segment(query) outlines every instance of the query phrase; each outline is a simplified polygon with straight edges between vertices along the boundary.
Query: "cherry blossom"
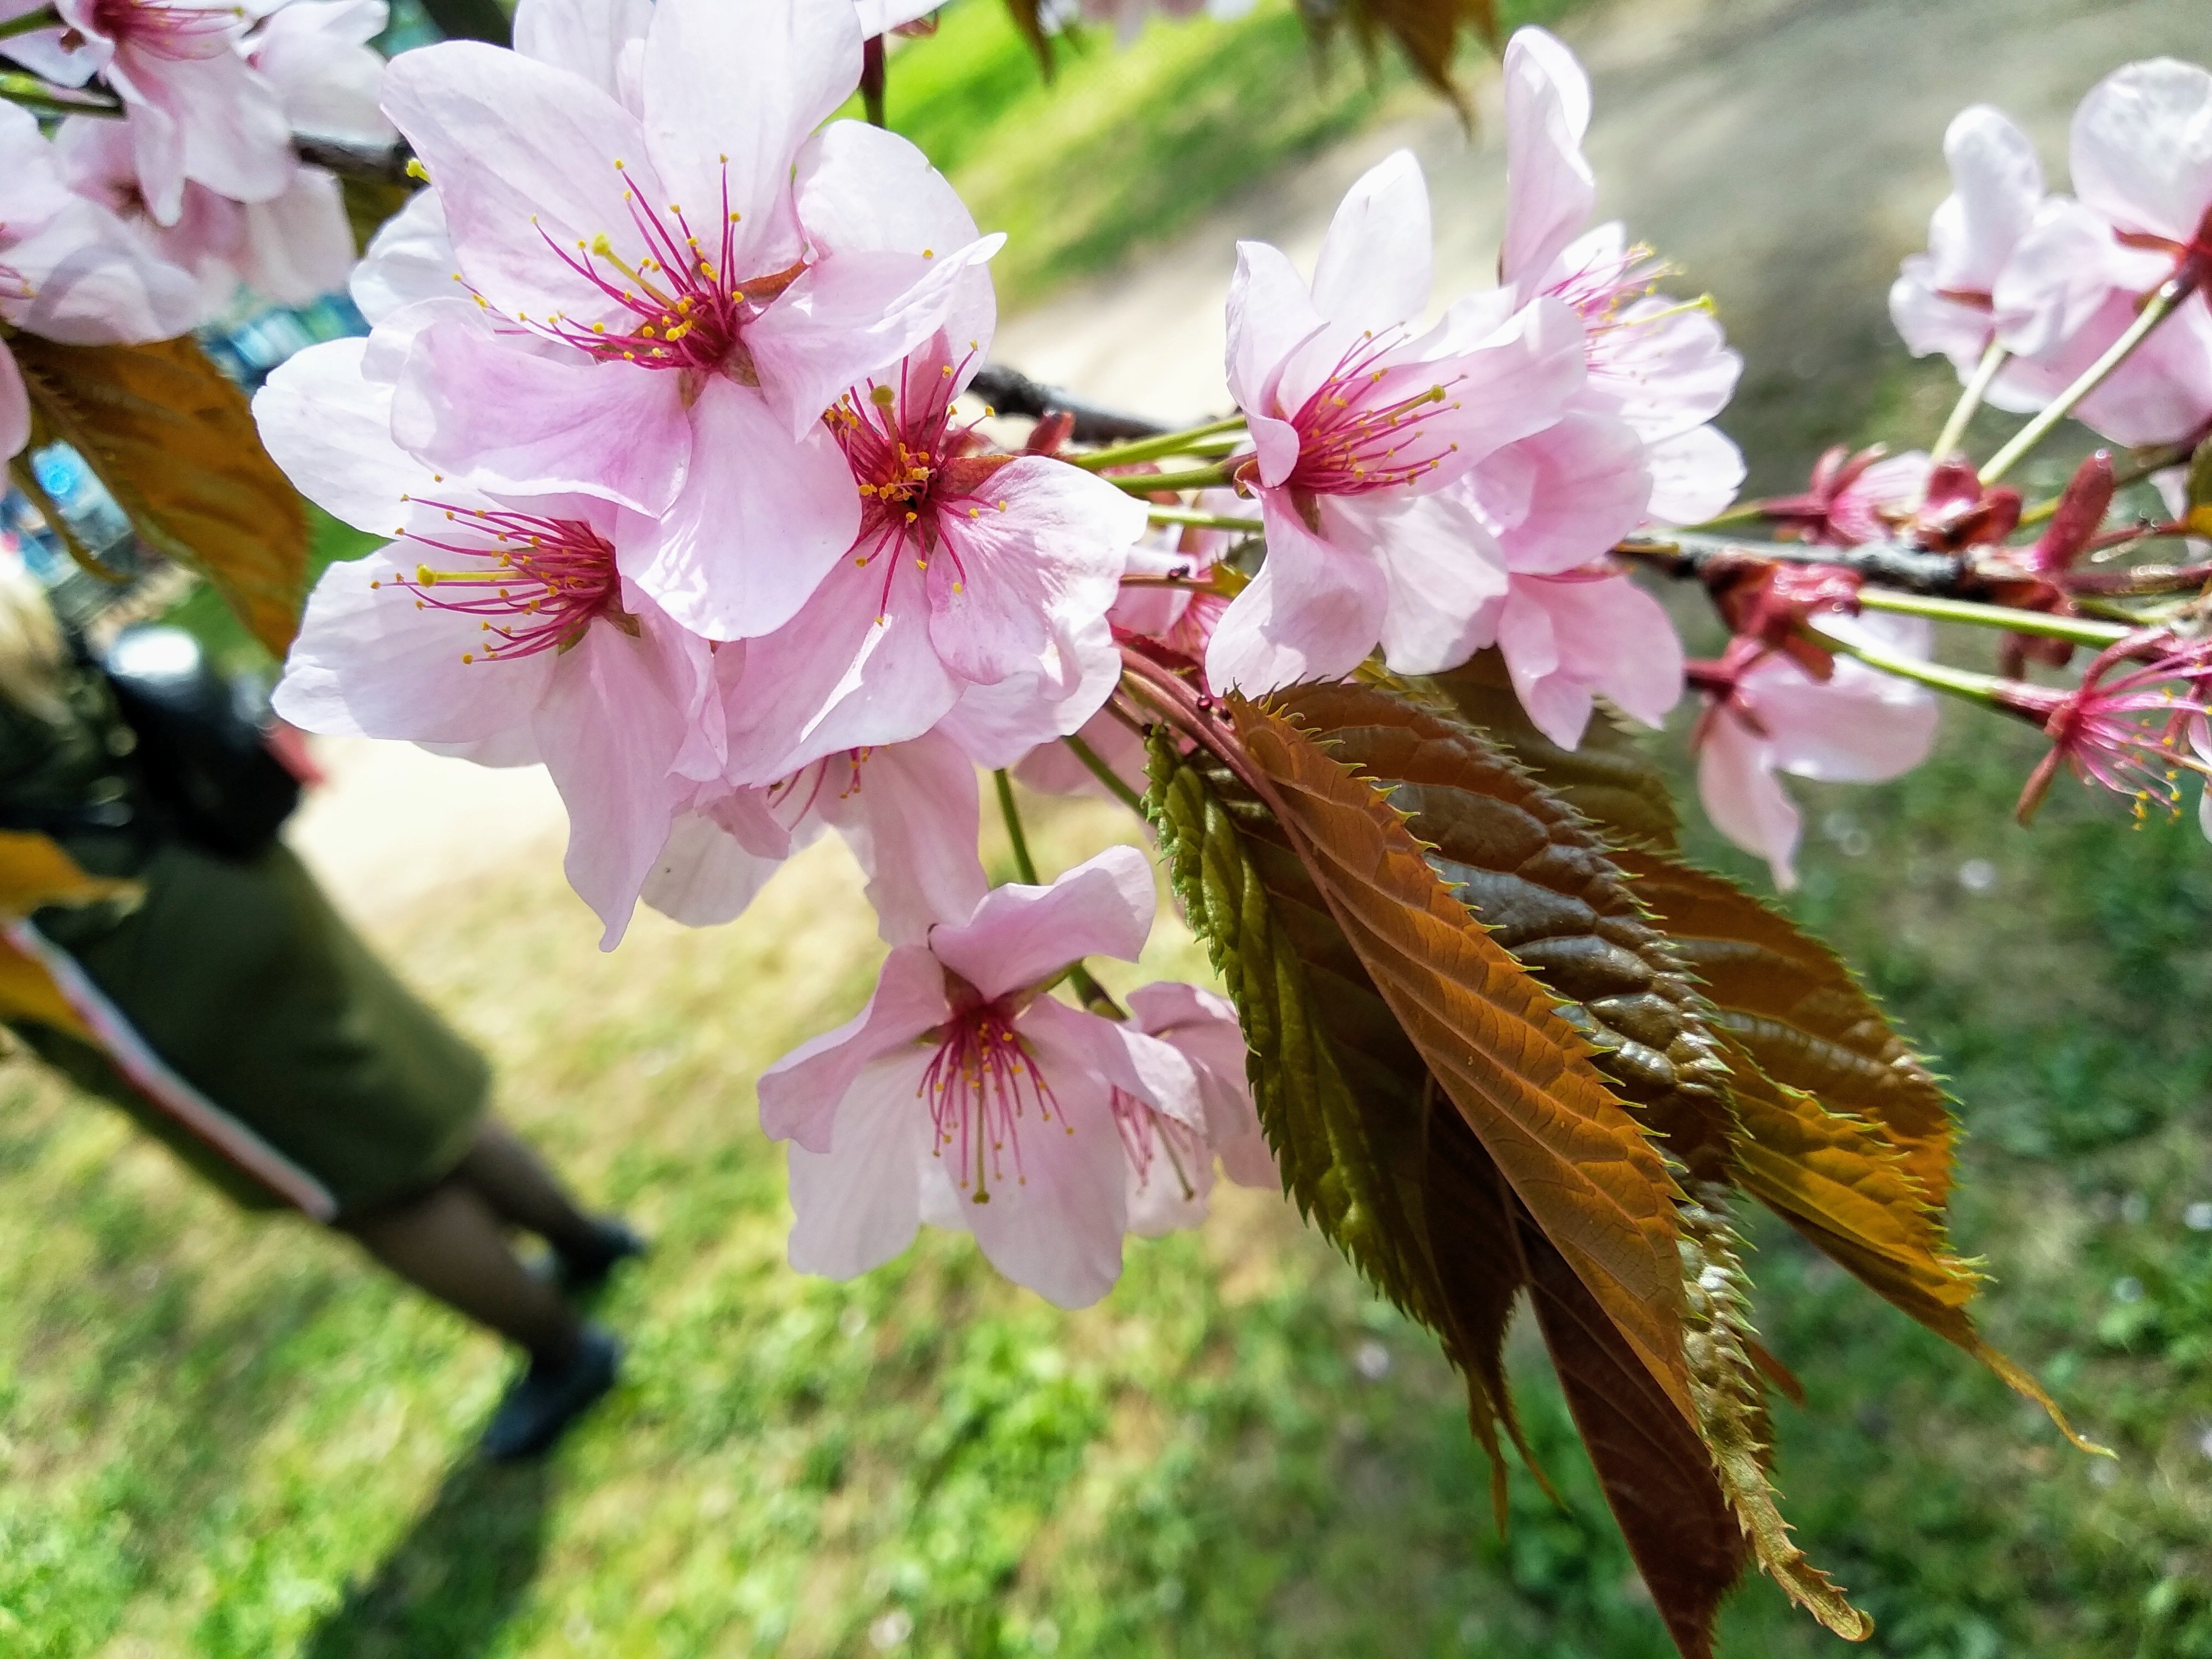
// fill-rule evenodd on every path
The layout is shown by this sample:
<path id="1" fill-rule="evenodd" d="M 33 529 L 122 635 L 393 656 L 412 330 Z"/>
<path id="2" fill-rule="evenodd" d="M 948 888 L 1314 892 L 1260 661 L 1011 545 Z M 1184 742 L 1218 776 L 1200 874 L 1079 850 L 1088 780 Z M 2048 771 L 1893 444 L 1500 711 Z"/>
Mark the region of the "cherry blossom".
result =
<path id="1" fill-rule="evenodd" d="M 1887 539 L 1913 518 L 1928 494 L 1932 463 L 1926 453 L 1916 451 L 1892 456 L 1879 444 L 1852 453 L 1844 446 L 1831 447 L 1816 462 L 1808 491 L 1797 495 L 1760 501 L 1759 509 L 1783 538 L 1831 546 L 1850 547 Z"/>
<path id="2" fill-rule="evenodd" d="M 1737 845 L 1767 860 L 1777 886 L 1786 891 L 1796 884 L 1794 859 L 1802 832 L 1802 816 L 1774 775 L 1778 771 L 1821 781 L 1874 782 L 1899 775 L 1927 758 L 1937 726 L 1934 695 L 1921 686 L 1838 654 L 1829 679 L 1819 681 L 1787 653 L 1769 651 L 1752 641 L 1751 648 L 1691 672 L 1709 702 L 1696 737 L 1699 796 L 1715 827 Z M 1823 631 L 1923 658 L 1931 653 L 1933 629 L 1922 619 L 1880 614 L 1853 617 L 1833 613 L 1820 618 Z"/>
<path id="3" fill-rule="evenodd" d="M 146 209 L 128 131 L 112 120 L 73 116 L 60 123 L 53 140 L 58 160 L 69 185 L 141 231 L 151 254 L 192 273 L 198 279 L 200 299 L 196 324 L 212 320 L 230 305 L 240 283 L 269 300 L 300 306 L 345 287 L 355 262 L 354 240 L 337 179 L 320 168 L 301 167 L 283 194 L 266 201 L 240 204 L 194 180 L 185 182 L 175 222 L 163 225 Z"/>
<path id="4" fill-rule="evenodd" d="M 1010 885 L 992 890 L 968 916 L 941 921 L 921 942 L 893 947 L 867 1008 L 845 1025 L 811 1041 L 772 1066 L 758 1085 L 763 1124 L 772 1138 L 790 1140 L 791 1262 L 799 1270 L 848 1279 L 888 1261 L 909 1245 L 923 1220 L 968 1229 L 998 1270 L 1066 1308 L 1095 1303 L 1117 1279 L 1128 1218 L 1128 1162 L 1114 1105 L 1116 1091 L 1190 1129 L 1204 1122 L 1200 1085 L 1190 1064 L 1171 1044 L 1055 1000 L 1047 988 L 1084 955 L 1135 959 L 1148 933 L 1156 904 L 1152 872 L 1142 854 L 1117 846 L 1070 870 L 1048 886 Z"/>
<path id="5" fill-rule="evenodd" d="M 2212 657 L 2201 644 L 2172 647 L 2140 666 L 2126 666 L 2151 641 L 2138 634 L 2115 643 L 2090 664 L 2078 685 L 2063 690 L 2020 681 L 2001 682 L 1991 693 L 1998 706 L 2039 723 L 2053 744 L 2023 787 L 2017 811 L 2022 823 L 2029 821 L 2062 768 L 2087 784 L 2127 798 L 2139 823 L 2156 811 L 2179 816 L 2185 775 L 2212 781 L 2212 736 L 2206 726 L 2212 703 Z M 2200 803 L 2199 823 L 2212 838 L 2212 811 Z"/>
<path id="6" fill-rule="evenodd" d="M 1129 1231 L 1143 1237 L 1197 1227 L 1205 1219 L 1217 1158 L 1224 1173 L 1236 1184 L 1264 1188 L 1278 1187 L 1280 1177 L 1256 1115 L 1246 1076 L 1246 1046 L 1235 1009 L 1217 994 L 1178 981 L 1158 981 L 1133 989 L 1126 1000 L 1131 1026 L 1176 1048 L 1193 1066 L 1203 1109 L 1203 1122 L 1193 1126 L 1119 1093 L 1114 1102 L 1128 1160 Z"/>
<path id="7" fill-rule="evenodd" d="M 831 412 L 829 423 L 864 502 L 860 527 L 843 557 L 787 625 L 749 644 L 746 684 L 732 707 L 732 777 L 744 783 L 778 779 L 826 753 L 903 741 L 940 726 L 982 765 L 1008 766 L 1036 744 L 1077 729 L 1099 708 L 1118 678 L 1119 664 L 1105 621 L 1130 549 L 1146 528 L 1144 505 L 1103 480 L 1048 456 L 978 453 L 971 431 L 955 418 L 953 401 L 981 362 L 988 314 L 968 317 L 979 333 L 957 349 L 942 333 L 889 374 L 854 387 Z"/>
<path id="8" fill-rule="evenodd" d="M 61 24 L 0 40 L 0 51 L 60 85 L 81 86 L 98 74 L 122 101 L 144 202 L 155 222 L 173 225 L 183 211 L 183 188 L 189 179 L 237 201 L 265 202 L 284 192 L 296 168 L 289 127 L 277 88 L 252 67 L 240 51 L 245 23 L 238 7 L 188 0 L 53 0 Z M 0 17 L 15 18 L 38 10 L 45 0 L 3 0 Z"/>
<path id="9" fill-rule="evenodd" d="M 2039 221 L 2015 252 L 2000 305 L 2036 308 L 2050 321 L 2034 337 L 2006 340 L 2027 359 L 2008 371 L 2003 382 L 2020 390 L 2026 407 L 2053 397 L 2089 368 L 2136 319 L 2141 298 L 2178 273 L 2191 276 L 2199 286 L 2073 411 L 2086 425 L 2124 446 L 2149 446 L 2194 439 L 2212 419 L 2212 307 L 2202 283 L 2212 265 L 2212 71 L 2167 58 L 2128 64 L 2098 84 L 2077 108 L 2071 128 L 2069 167 L 2080 211 Z"/>
<path id="10" fill-rule="evenodd" d="M 1745 476 L 1741 453 L 1711 422 L 1732 395 L 1742 364 L 1705 307 L 1674 301 L 1653 292 L 1670 270 L 1613 222 L 1584 232 L 1595 206 L 1595 181 L 1582 148 L 1593 107 L 1589 78 L 1567 46 L 1543 29 L 1524 27 L 1510 38 L 1504 59 L 1507 221 L 1500 258 L 1501 279 L 1522 302 L 1550 296 L 1571 306 L 1583 323 L 1590 373 L 1578 404 L 1619 416 L 1643 438 L 1652 488 L 1646 512 L 1661 523 L 1690 524 L 1714 517 L 1729 505 Z"/>
<path id="11" fill-rule="evenodd" d="M 1430 291 L 1431 247 L 1428 194 L 1417 161 L 1400 150 L 1355 183 L 1330 224 L 1310 288 L 1278 249 L 1243 241 L 1229 302 L 1228 382 L 1249 422 L 1255 453 L 1238 476 L 1261 502 L 1268 552 L 1260 574 L 1230 605 L 1213 629 L 1205 667 L 1214 686 L 1259 692 L 1307 678 L 1343 676 L 1380 642 L 1396 667 L 1392 636 L 1407 623 L 1407 595 L 1421 611 L 1467 616 L 1495 588 L 1492 575 L 1419 503 L 1507 444 L 1553 424 L 1584 380 L 1581 325 L 1561 301 L 1543 298 L 1513 311 L 1498 294 L 1459 301 L 1434 328 L 1415 332 Z"/>
<path id="12" fill-rule="evenodd" d="M 950 191 L 905 141 L 851 121 L 814 131 L 850 93 L 860 71 L 861 34 L 851 0 L 659 0 L 636 52 L 636 108 L 576 70 L 472 42 L 450 42 L 402 55 L 387 70 L 385 106 L 430 171 L 465 288 L 497 321 L 489 332 L 441 321 L 417 337 L 395 406 L 395 434 L 410 450 L 487 489 L 578 489 L 651 515 L 633 570 L 638 586 L 687 626 L 715 639 L 756 637 L 783 626 L 852 545 L 861 513 L 848 468 L 820 416 L 848 386 L 923 343 L 960 306 L 1000 238 L 977 238 L 963 210 L 943 240 Z M 585 46 L 542 27 L 530 37 L 543 50 Z"/>
<path id="13" fill-rule="evenodd" d="M 395 142 L 397 131 L 378 106 L 386 59 L 368 44 L 385 29 L 389 16 L 386 0 L 282 0 L 265 11 L 245 44 L 247 61 L 275 89 L 293 132 L 368 148 L 381 147 Z"/>
<path id="14" fill-rule="evenodd" d="M 939 916 L 970 914 L 988 888 L 976 852 L 979 815 L 975 765 L 956 744 L 938 732 L 905 743 L 842 752 L 813 761 L 769 786 L 735 790 L 703 786 L 690 809 L 678 817 L 642 895 L 646 902 L 687 926 L 714 925 L 734 920 L 785 860 L 830 829 L 843 837 L 868 876 L 868 895 L 887 941 L 917 944 Z"/>
<path id="15" fill-rule="evenodd" d="M 488 494 L 433 473 L 390 440 L 392 388 L 366 364 L 380 341 L 336 341 L 299 354 L 277 368 L 254 401 L 264 445 L 302 493 L 348 524 L 396 538 L 376 553 L 331 565 L 315 587 L 272 702 L 283 718 L 308 731 L 404 739 L 494 765 L 544 763 L 570 813 L 568 877 L 605 923 L 604 949 L 617 944 L 691 781 L 717 775 L 720 758 L 700 736 L 717 686 L 711 648 L 673 623 L 621 573 L 617 551 L 637 522 L 606 501 L 580 495 Z"/>

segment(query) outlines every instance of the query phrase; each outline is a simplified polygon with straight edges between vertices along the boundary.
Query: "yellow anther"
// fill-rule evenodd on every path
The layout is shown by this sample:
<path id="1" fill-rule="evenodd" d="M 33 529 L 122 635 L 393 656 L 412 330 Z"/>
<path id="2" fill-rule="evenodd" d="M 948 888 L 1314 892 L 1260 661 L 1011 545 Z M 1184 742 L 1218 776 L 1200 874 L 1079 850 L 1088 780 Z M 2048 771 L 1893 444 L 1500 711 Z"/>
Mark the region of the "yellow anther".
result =
<path id="1" fill-rule="evenodd" d="M 877 385 L 872 387 L 869 395 L 871 401 L 879 407 L 887 410 L 890 408 L 896 401 L 896 394 L 895 389 L 888 385 Z"/>
<path id="2" fill-rule="evenodd" d="M 428 170 L 419 158 L 410 157 L 404 169 L 406 175 L 425 184 L 430 181 Z"/>

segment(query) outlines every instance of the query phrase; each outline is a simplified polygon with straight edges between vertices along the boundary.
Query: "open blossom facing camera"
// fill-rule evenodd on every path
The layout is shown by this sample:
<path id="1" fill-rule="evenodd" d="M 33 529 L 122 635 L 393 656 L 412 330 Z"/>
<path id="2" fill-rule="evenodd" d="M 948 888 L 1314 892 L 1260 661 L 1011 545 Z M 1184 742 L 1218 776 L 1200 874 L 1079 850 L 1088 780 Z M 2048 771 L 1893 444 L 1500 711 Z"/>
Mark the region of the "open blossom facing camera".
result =
<path id="1" fill-rule="evenodd" d="M 903 140 L 847 121 L 814 131 L 852 91 L 860 70 L 861 27 L 849 0 L 661 0 L 636 54 L 636 109 L 582 74 L 514 52 L 457 41 L 406 53 L 388 70 L 384 106 L 430 171 L 464 288 L 497 320 L 489 331 L 441 321 L 416 341 L 395 410 L 395 433 L 419 455 L 489 489 L 581 489 L 648 515 L 636 579 L 673 617 L 711 638 L 757 637 L 787 623 L 854 541 L 861 512 L 848 466 L 820 416 L 851 384 L 923 344 L 963 301 L 964 282 L 1000 240 L 925 240 L 932 169 Z"/>
<path id="2" fill-rule="evenodd" d="M 611 503 L 580 495 L 489 495 L 436 475 L 390 441 L 391 388 L 362 368 L 375 342 L 349 339 L 311 349 L 281 366 L 255 400 L 264 444 L 303 493 L 345 522 L 396 539 L 376 554 L 330 566 L 313 592 L 273 702 L 281 717 L 306 730 L 409 740 L 498 765 L 544 762 L 568 809 L 572 826 L 566 866 L 573 886 L 603 919 L 607 948 L 617 942 L 668 836 L 684 779 L 719 773 L 709 724 L 716 683 L 709 646 L 678 627 L 621 574 L 617 547 L 634 528 Z"/>
<path id="3" fill-rule="evenodd" d="M 1127 1158 L 1115 1100 L 1118 1093 L 1189 1128 L 1202 1126 L 1204 1109 L 1192 1065 L 1170 1043 L 1054 1000 L 1047 988 L 1085 954 L 1135 959 L 1148 935 L 1155 904 L 1152 872 L 1142 854 L 1115 847 L 1067 872 L 1050 885 L 997 888 L 969 916 L 940 921 L 923 942 L 894 948 L 867 1008 L 846 1025 L 806 1044 L 769 1069 L 759 1086 L 763 1127 L 791 1143 L 792 1263 L 801 1269 L 848 1279 L 902 1252 L 926 1219 L 966 1228 L 1000 1271 L 1066 1308 L 1095 1303 L 1117 1279 L 1128 1220 Z"/>
<path id="4" fill-rule="evenodd" d="M 1255 453 L 1245 476 L 1261 503 L 1269 556 L 1214 625 L 1206 664 L 1212 684 L 1254 692 L 1347 672 L 1380 643 L 1395 665 L 1393 635 L 1403 628 L 1430 631 L 1430 611 L 1464 617 L 1494 586 L 1487 571 L 1416 507 L 1502 447 L 1554 423 L 1584 379 L 1580 326 L 1563 303 L 1542 299 L 1513 311 L 1495 294 L 1460 301 L 1434 327 L 1420 328 L 1431 288 L 1431 236 L 1427 188 L 1413 156 L 1401 150 L 1354 184 L 1330 225 L 1310 286 L 1276 248 L 1242 242 L 1229 304 L 1228 383 L 1249 425 Z"/>

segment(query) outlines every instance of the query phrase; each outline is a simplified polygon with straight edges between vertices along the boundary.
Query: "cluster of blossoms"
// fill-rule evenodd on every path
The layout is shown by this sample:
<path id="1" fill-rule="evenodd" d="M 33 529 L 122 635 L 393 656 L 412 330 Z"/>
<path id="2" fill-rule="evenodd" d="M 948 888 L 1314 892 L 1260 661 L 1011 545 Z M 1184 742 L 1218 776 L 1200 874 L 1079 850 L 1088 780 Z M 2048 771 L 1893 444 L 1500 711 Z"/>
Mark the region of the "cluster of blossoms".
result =
<path id="1" fill-rule="evenodd" d="M 730 920 L 796 848 L 835 829 L 863 864 L 890 955 L 868 1010 L 773 1068 L 760 1090 L 765 1125 L 792 1145 L 794 1261 L 854 1273 L 902 1248 L 921 1220 L 967 1229 L 1008 1274 L 1067 1304 L 1091 1301 L 1115 1281 L 1124 1235 L 1194 1224 L 1214 1174 L 1270 1182 L 1233 1010 L 1194 987 L 1157 983 L 1114 1004 L 1081 969 L 1085 956 L 1138 957 L 1153 920 L 1153 875 L 1133 850 L 1111 850 L 1048 884 L 988 888 L 977 855 L 978 768 L 1011 769 L 1043 789 L 1142 785 L 1134 726 L 1116 698 L 1127 649 L 1182 663 L 1216 694 L 1348 673 L 1379 646 L 1394 670 L 1437 672 L 1497 643 L 1536 720 L 1571 745 L 1601 694 L 1655 725 L 1680 694 L 1682 654 L 1663 614 L 1608 557 L 1627 532 L 1708 516 L 1732 499 L 1741 463 L 1711 425 L 1739 369 L 1705 309 L 1656 295 L 1659 267 L 1614 225 L 1589 230 L 1589 83 L 1558 41 L 1526 30 L 1510 49 L 1512 210 L 1499 285 L 1428 318 L 1429 202 L 1411 156 L 1388 159 L 1346 197 L 1310 283 L 1263 244 L 1238 250 L 1227 377 L 1243 416 L 1194 512 L 1147 501 L 1154 466 L 1064 453 L 1065 427 L 1044 422 L 1019 453 L 993 447 L 961 400 L 991 345 L 996 248 L 918 150 L 879 128 L 830 118 L 862 77 L 866 34 L 908 20 L 842 0 L 522 0 L 512 50 L 452 42 L 393 61 L 380 102 L 430 183 L 377 237 L 351 281 L 371 334 L 308 349 L 276 371 L 255 403 L 266 447 L 310 499 L 391 544 L 327 572 L 312 597 L 275 703 L 302 728 L 405 739 L 490 764 L 544 763 L 570 811 L 569 878 L 617 943 L 639 900 L 690 925 Z M 1257 533 L 1268 557 L 1239 592 L 1216 564 Z"/>

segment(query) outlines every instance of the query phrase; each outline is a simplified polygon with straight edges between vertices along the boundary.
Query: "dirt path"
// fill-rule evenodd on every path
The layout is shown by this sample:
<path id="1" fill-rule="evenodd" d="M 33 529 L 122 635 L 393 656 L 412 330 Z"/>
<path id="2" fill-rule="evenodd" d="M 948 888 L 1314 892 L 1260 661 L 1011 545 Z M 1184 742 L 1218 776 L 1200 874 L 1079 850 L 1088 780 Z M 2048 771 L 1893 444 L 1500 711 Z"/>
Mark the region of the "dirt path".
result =
<path id="1" fill-rule="evenodd" d="M 1885 293 L 1900 256 L 1921 242 L 1928 214 L 1947 189 L 1939 143 L 1950 116 L 1972 101 L 1997 103 L 2033 133 L 2062 180 L 2067 114 L 2093 80 L 2128 59 L 2160 53 L 2212 57 L 2212 5 L 2199 0 L 1616 0 L 1576 13 L 1562 31 L 1589 64 L 1596 88 L 1589 149 L 1601 185 L 1601 205 L 1684 269 L 1680 292 L 1710 290 L 1750 367 L 1726 424 L 1753 458 L 1754 484 L 1775 489 L 1819 442 L 1854 431 L 1874 391 L 1863 369 L 1870 355 L 1902 358 L 1886 319 Z M 1365 167 L 1401 144 L 1413 148 L 1428 170 L 1438 220 L 1437 293 L 1441 299 L 1492 283 L 1504 191 L 1495 74 L 1480 88 L 1481 124 L 1471 141 L 1443 109 L 1379 127 L 1242 194 L 1173 243 L 1003 325 L 994 354 L 1034 375 L 1108 403 L 1175 420 L 1224 409 L 1222 306 L 1238 236 L 1266 238 L 1309 264 L 1341 191 Z M 564 819 L 541 769 L 494 773 L 398 745 L 354 741 L 326 749 L 334 780 L 301 814 L 292 837 L 349 910 L 370 919 L 509 860 L 557 858 Z"/>

